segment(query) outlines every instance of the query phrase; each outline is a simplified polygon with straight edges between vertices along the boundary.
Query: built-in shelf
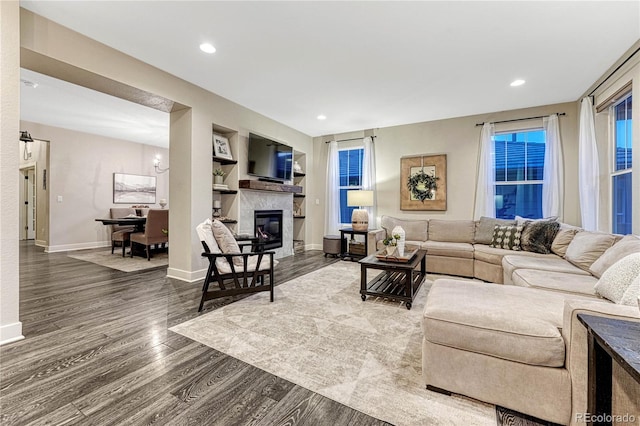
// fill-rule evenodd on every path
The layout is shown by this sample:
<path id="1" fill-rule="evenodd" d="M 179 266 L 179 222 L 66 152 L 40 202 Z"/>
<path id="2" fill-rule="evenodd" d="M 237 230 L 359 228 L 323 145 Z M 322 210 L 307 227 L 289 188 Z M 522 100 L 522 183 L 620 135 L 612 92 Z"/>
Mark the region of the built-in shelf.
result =
<path id="1" fill-rule="evenodd" d="M 305 198 L 305 194 L 294 193 L 294 197 L 297 198 Z"/>
<path id="2" fill-rule="evenodd" d="M 237 160 L 232 160 L 224 158 L 217 157 L 213 156 L 212 159 L 212 161 L 219 163 L 222 165 L 227 164 L 237 164 Z"/>
<path id="3" fill-rule="evenodd" d="M 222 194 L 236 194 L 239 192 L 236 190 L 219 190 L 213 189 L 213 192 L 216 192 Z"/>
<path id="4" fill-rule="evenodd" d="M 302 172 L 295 172 L 293 173 L 294 177 L 302 177 L 306 176 L 306 174 Z"/>
<path id="5" fill-rule="evenodd" d="M 294 219 L 305 219 L 306 216 L 293 216 Z"/>
<path id="6" fill-rule="evenodd" d="M 239 180 L 239 188 L 244 189 L 249 189 L 256 190 L 277 192 L 292 193 L 302 193 L 303 187 L 301 186 L 276 183 L 256 180 Z"/>

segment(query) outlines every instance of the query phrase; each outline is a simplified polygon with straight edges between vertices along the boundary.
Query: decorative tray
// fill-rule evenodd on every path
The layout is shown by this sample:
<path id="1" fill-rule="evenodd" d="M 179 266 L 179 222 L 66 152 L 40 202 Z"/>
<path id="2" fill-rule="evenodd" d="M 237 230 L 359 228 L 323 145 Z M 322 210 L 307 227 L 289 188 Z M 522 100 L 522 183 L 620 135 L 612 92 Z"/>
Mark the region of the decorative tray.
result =
<path id="1" fill-rule="evenodd" d="M 381 261 L 401 263 L 408 263 L 414 256 L 418 252 L 419 248 L 413 248 L 405 249 L 404 255 L 400 257 L 397 253 L 397 249 L 392 255 L 387 255 L 386 249 L 381 251 L 376 254 L 376 258 Z"/>

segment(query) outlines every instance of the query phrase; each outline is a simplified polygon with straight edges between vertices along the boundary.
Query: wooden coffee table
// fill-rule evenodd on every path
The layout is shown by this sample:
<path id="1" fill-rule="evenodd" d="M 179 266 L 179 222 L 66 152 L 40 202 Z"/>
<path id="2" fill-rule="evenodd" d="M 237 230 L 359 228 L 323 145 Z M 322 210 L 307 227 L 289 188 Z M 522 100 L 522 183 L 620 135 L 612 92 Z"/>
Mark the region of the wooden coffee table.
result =
<path id="1" fill-rule="evenodd" d="M 397 262 L 391 262 L 378 259 L 375 254 L 366 257 L 359 261 L 361 268 L 361 287 L 360 292 L 362 300 L 365 302 L 367 295 L 374 296 L 385 297 L 394 300 L 405 301 L 407 309 L 411 309 L 413 300 L 425 278 L 426 274 L 426 250 L 418 250 L 411 260 L 405 263 Z M 375 269 L 384 271 L 367 283 L 367 269 Z M 420 270 L 415 269 L 420 263 Z"/>

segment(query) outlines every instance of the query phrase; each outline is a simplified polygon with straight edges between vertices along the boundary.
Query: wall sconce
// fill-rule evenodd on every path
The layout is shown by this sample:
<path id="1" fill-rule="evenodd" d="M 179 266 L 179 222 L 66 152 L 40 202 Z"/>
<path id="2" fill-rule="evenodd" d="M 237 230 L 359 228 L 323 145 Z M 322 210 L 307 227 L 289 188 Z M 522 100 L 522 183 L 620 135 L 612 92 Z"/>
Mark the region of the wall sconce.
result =
<path id="1" fill-rule="evenodd" d="M 165 168 L 164 169 L 160 167 L 161 162 L 159 156 L 156 156 L 156 157 L 153 162 L 156 173 L 160 174 L 161 173 L 167 172 L 169 169 L 169 167 Z"/>

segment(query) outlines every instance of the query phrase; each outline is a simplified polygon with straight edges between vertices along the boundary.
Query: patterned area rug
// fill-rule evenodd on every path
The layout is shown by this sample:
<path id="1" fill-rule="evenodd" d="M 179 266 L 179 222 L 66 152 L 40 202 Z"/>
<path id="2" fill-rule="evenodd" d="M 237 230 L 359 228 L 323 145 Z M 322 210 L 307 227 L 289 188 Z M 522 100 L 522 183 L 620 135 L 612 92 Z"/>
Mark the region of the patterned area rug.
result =
<path id="1" fill-rule="evenodd" d="M 72 258 L 89 262 L 121 271 L 126 272 L 134 272 L 168 265 L 168 253 L 164 252 L 153 254 L 149 262 L 145 257 L 135 256 L 132 258 L 127 255 L 123 258 L 121 254 L 121 249 L 116 248 L 115 254 L 111 254 L 111 248 L 104 250 L 89 250 L 69 253 L 67 256 Z"/>
<path id="2" fill-rule="evenodd" d="M 171 328 L 174 331 L 362 412 L 395 425 L 496 425 L 495 406 L 458 396 L 446 396 L 426 390 L 421 380 L 421 329 L 420 320 L 431 281 L 425 281 L 410 311 L 401 303 L 370 297 L 362 303 L 359 293 L 359 264 L 350 262 L 339 262 L 275 287 L 275 302 L 269 303 L 267 292 L 253 295 Z"/>

